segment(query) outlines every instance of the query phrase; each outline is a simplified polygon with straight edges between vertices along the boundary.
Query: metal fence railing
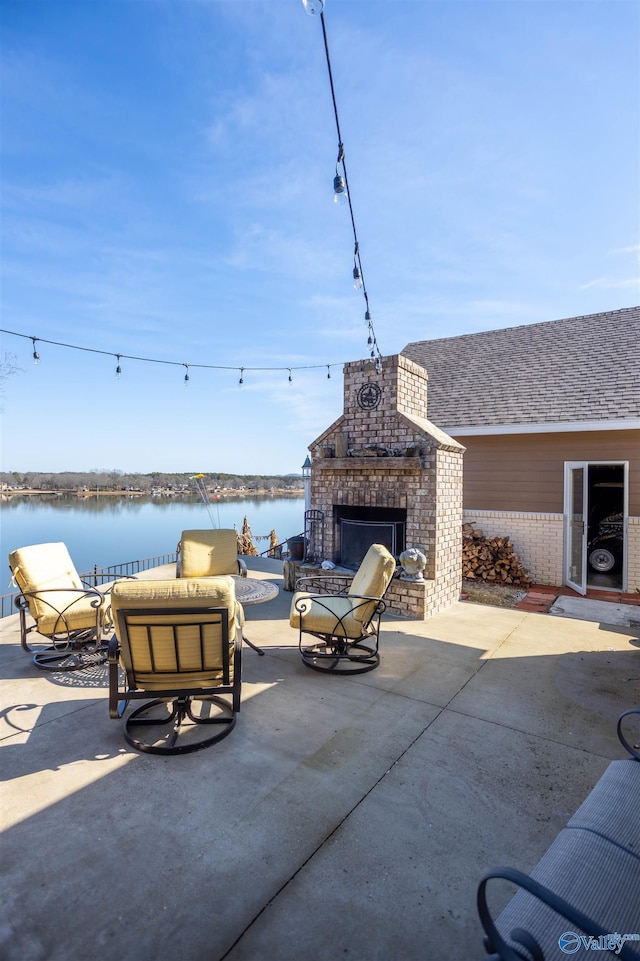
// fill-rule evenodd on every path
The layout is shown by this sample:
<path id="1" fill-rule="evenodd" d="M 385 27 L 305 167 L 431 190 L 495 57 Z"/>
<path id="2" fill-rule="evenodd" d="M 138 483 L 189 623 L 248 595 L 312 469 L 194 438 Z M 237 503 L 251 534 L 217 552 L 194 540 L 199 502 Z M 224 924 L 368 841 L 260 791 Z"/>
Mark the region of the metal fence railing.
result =
<path id="1" fill-rule="evenodd" d="M 305 537 L 303 532 L 278 544 L 271 546 L 266 550 L 256 556 L 281 560 L 286 559 L 291 556 L 292 547 L 297 543 L 304 546 Z"/>
<path id="2" fill-rule="evenodd" d="M 14 599 L 18 596 L 18 592 L 5 594 L 0 596 L 0 617 L 3 618 L 17 612 L 14 608 Z"/>
<path id="3" fill-rule="evenodd" d="M 93 570 L 80 575 L 83 582 L 89 585 L 98 587 L 102 584 L 115 580 L 119 577 L 130 576 L 162 565 L 176 562 L 176 552 L 167 554 L 157 555 L 153 557 L 135 560 L 105 567 L 94 566 Z M 0 596 L 0 618 L 16 613 L 14 599 L 20 595 L 18 590 Z"/>
<path id="4" fill-rule="evenodd" d="M 83 581 L 94 586 L 125 576 L 130 576 L 166 564 L 175 563 L 178 555 L 174 552 L 167 554 L 159 555 L 149 558 L 135 560 L 105 567 L 94 566 L 93 571 L 80 575 Z"/>

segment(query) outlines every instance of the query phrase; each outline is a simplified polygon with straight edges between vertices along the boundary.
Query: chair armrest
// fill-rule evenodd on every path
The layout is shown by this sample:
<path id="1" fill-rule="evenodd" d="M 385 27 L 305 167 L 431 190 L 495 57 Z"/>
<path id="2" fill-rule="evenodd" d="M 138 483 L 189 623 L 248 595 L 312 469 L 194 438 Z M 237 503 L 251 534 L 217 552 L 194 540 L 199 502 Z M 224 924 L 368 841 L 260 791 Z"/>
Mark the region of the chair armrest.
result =
<path id="1" fill-rule="evenodd" d="M 305 593 L 293 599 L 293 607 L 299 616 L 300 620 L 300 631 L 303 632 L 302 620 L 304 615 L 308 614 L 312 610 L 314 605 L 329 615 L 333 622 L 327 622 L 331 625 L 329 633 L 334 634 L 339 630 L 343 630 L 346 637 L 347 633 L 344 620 L 352 615 L 352 608 L 345 609 L 341 614 L 335 611 L 331 606 L 332 599 L 344 599 L 344 595 L 338 595 L 316 594 Z"/>
<path id="2" fill-rule="evenodd" d="M 114 634 L 109 641 L 108 648 L 108 661 L 109 665 L 116 664 L 117 666 L 119 659 L 119 653 L 120 649 L 118 640 L 115 634 Z"/>
<path id="3" fill-rule="evenodd" d="M 115 719 L 121 717 L 125 710 L 127 702 L 121 702 L 119 695 L 119 657 L 120 649 L 118 640 L 114 632 L 109 641 L 108 648 L 108 673 L 109 695 L 109 714 L 110 718 Z"/>
<path id="4" fill-rule="evenodd" d="M 640 744 L 630 744 L 622 732 L 623 720 L 630 715 L 635 714 L 640 715 L 640 708 L 633 708 L 624 712 L 619 718 L 617 724 L 617 732 L 619 740 L 624 747 L 633 758 L 640 760 Z"/>
<path id="5" fill-rule="evenodd" d="M 235 632 L 235 635 L 233 639 L 233 645 L 235 653 L 241 653 L 242 649 L 243 639 L 243 631 L 244 623 L 238 622 Z"/>
<path id="6" fill-rule="evenodd" d="M 238 568 L 239 574 L 243 577 L 247 577 L 247 566 L 245 561 L 238 556 Z"/>
<path id="7" fill-rule="evenodd" d="M 529 956 L 535 961 L 544 961 L 544 955 L 533 935 L 521 928 L 514 928 L 509 935 L 512 940 L 526 948 L 528 954 L 524 955 L 506 943 L 496 927 L 486 901 L 486 889 L 489 879 L 504 879 L 525 890 L 568 921 L 571 926 L 584 931 L 585 935 L 598 938 L 612 933 L 549 889 L 524 873 L 510 867 L 498 867 L 486 873 L 481 879 L 477 894 L 477 904 L 479 917 L 486 934 L 484 941 L 486 949 L 490 952 L 484 961 L 522 961 L 523 957 Z M 615 954 L 624 961 L 632 961 L 638 956 L 624 945 Z"/>
<path id="8" fill-rule="evenodd" d="M 380 609 L 380 613 L 383 613 L 386 608 L 386 602 L 381 598 L 377 596 L 351 595 L 346 595 L 343 593 L 338 593 L 332 594 L 307 592 L 305 591 L 297 593 L 304 593 L 303 597 L 298 598 L 295 602 L 296 610 L 298 604 L 309 599 L 324 606 L 323 602 L 327 601 L 334 597 L 341 598 L 348 596 L 350 600 L 361 602 L 354 605 L 353 610 L 372 602 L 377 604 L 376 610 Z"/>
<path id="9" fill-rule="evenodd" d="M 335 619 L 333 627 L 333 632 L 345 627 L 345 618 L 354 617 L 359 608 L 372 604 L 376 605 L 366 621 L 362 621 L 363 628 L 367 627 L 377 614 L 379 618 L 387 606 L 380 597 L 369 597 L 357 595 L 348 596 L 348 601 L 358 601 L 341 614 L 333 610 L 330 603 L 332 599 L 346 599 L 344 594 L 313 594 L 304 592 L 294 600 L 293 605 L 301 620 L 303 615 L 307 614 L 310 608 L 310 603 L 314 604 Z"/>
<path id="10" fill-rule="evenodd" d="M 77 602 L 88 596 L 92 598 L 91 605 L 97 609 L 103 602 L 105 598 L 105 593 L 94 587 L 73 588 L 71 587 L 58 587 L 60 588 L 38 589 L 31 591 L 22 591 L 20 595 L 27 599 L 30 597 L 35 597 L 49 607 L 53 611 L 61 616 Z M 42 595 L 51 594 L 74 594 L 78 595 L 61 611 L 59 610 Z"/>

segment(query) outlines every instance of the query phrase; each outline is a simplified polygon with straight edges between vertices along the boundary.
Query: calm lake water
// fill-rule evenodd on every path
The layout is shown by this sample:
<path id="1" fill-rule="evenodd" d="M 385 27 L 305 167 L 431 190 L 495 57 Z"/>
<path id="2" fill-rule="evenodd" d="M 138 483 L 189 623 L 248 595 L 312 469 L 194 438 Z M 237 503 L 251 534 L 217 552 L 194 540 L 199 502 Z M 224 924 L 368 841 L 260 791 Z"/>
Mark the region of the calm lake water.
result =
<path id="1" fill-rule="evenodd" d="M 259 553 L 268 549 L 270 530 L 275 529 L 279 542 L 302 532 L 304 525 L 304 499 L 302 495 L 257 495 L 252 497 L 212 500 L 207 504 L 197 497 L 135 496 L 92 495 L 86 498 L 64 495 L 13 496 L 0 503 L 0 559 L 6 573 L 0 579 L 0 594 L 9 592 L 8 553 L 16 548 L 32 544 L 60 541 L 65 542 L 78 572 L 90 571 L 95 565 L 102 567 L 175 551 L 182 530 L 217 527 L 241 529 L 246 515 Z"/>

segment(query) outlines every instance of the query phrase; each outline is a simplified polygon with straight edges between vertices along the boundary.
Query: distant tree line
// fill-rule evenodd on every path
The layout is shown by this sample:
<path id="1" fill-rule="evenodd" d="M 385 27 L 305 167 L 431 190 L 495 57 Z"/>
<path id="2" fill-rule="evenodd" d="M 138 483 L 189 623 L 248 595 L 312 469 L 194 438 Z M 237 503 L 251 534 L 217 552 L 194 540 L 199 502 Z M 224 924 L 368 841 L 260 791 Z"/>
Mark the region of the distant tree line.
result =
<path id="1" fill-rule="evenodd" d="M 153 472 L 146 474 L 125 472 L 118 470 L 94 470 L 86 472 L 0 472 L 0 482 L 3 486 L 35 490 L 114 490 L 147 492 L 157 489 L 197 493 L 196 483 L 190 473 Z M 303 486 L 301 475 L 244 475 L 221 473 L 205 474 L 202 482 L 208 491 L 225 488 L 232 490 L 298 490 Z"/>

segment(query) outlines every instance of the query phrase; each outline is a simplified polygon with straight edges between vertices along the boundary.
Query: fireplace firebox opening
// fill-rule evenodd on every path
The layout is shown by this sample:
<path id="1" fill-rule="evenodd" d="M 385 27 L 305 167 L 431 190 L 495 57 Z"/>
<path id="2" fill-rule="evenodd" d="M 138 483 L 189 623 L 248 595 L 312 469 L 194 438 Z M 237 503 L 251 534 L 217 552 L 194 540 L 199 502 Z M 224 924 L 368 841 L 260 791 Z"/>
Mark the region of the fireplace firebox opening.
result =
<path id="1" fill-rule="evenodd" d="M 405 549 L 405 535 L 407 510 L 398 508 L 354 507 L 349 506 L 334 506 L 335 543 L 336 547 L 334 561 L 347 569 L 357 570 L 370 546 L 375 543 L 383 544 L 396 559 Z"/>

